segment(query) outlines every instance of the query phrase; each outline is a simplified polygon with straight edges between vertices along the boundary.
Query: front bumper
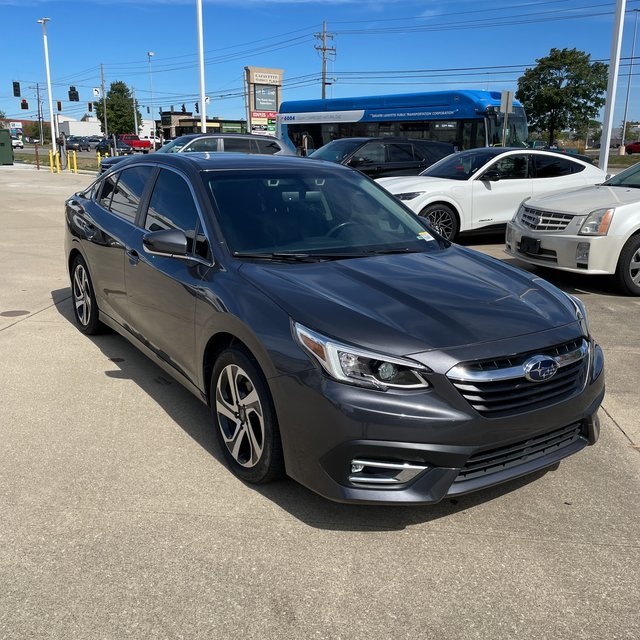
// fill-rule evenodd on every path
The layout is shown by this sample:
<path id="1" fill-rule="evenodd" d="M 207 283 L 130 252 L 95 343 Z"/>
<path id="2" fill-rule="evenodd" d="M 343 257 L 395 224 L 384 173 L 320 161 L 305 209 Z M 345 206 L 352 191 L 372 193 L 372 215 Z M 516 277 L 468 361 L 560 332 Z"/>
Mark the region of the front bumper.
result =
<path id="1" fill-rule="evenodd" d="M 616 273 L 617 262 L 621 247 L 621 240 L 615 236 L 582 236 L 559 232 L 553 234 L 534 231 L 512 221 L 507 224 L 505 240 L 505 252 L 509 255 L 533 265 L 548 267 L 570 272 L 594 275 L 607 275 Z M 523 249 L 522 237 L 540 241 L 536 252 Z"/>
<path id="2" fill-rule="evenodd" d="M 287 473 L 297 481 L 323 496 L 334 501 L 376 504 L 429 504 L 438 502 L 447 496 L 460 495 L 495 485 L 547 467 L 595 442 L 599 434 L 598 410 L 605 393 L 604 371 L 594 379 L 590 370 L 587 385 L 578 393 L 564 401 L 509 417 L 488 418 L 479 414 L 445 381 L 426 392 L 385 393 L 346 385 L 329 380 L 317 371 L 311 371 L 300 377 L 283 377 L 271 381 L 283 441 Z M 591 361 L 602 361 L 600 348 L 595 346 L 599 356 Z"/>

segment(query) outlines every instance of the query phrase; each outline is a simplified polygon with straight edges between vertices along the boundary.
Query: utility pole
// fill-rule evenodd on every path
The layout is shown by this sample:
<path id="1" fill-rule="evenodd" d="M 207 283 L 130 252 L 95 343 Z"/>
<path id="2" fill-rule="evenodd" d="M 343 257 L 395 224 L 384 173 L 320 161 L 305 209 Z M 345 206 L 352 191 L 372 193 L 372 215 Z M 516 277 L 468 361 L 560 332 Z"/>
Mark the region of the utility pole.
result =
<path id="1" fill-rule="evenodd" d="M 132 86 L 131 92 L 132 92 L 133 111 L 134 119 L 134 132 L 137 136 L 139 132 L 138 128 L 137 111 L 137 107 L 134 87 Z"/>
<path id="2" fill-rule="evenodd" d="M 638 9 L 631 10 L 635 13 L 634 30 L 633 35 L 630 64 L 627 84 L 626 93 L 621 140 L 621 148 L 625 148 L 625 142 L 628 110 L 630 89 L 634 62 L 638 17 Z"/>
<path id="3" fill-rule="evenodd" d="M 107 110 L 106 105 L 106 96 L 104 78 L 104 73 L 103 64 L 100 65 L 101 75 L 101 88 L 103 104 L 104 128 L 104 134 L 105 138 L 108 138 Z"/>
<path id="4" fill-rule="evenodd" d="M 336 50 L 335 47 L 327 47 L 327 38 L 333 39 L 333 34 L 328 34 L 326 30 L 326 21 L 323 21 L 323 28 L 322 33 L 316 33 L 315 37 L 320 40 L 322 44 L 314 47 L 317 50 L 322 52 L 322 96 L 323 100 L 326 96 L 326 86 L 330 84 L 327 80 L 327 54 L 331 55 L 335 55 Z"/>

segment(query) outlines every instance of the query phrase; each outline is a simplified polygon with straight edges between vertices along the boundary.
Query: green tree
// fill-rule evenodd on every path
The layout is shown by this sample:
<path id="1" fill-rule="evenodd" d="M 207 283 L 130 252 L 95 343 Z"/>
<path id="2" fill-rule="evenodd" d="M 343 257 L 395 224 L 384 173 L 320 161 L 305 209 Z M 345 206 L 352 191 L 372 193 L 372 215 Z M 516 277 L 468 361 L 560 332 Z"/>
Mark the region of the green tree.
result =
<path id="1" fill-rule="evenodd" d="M 639 140 L 640 122 L 634 121 L 626 121 L 626 130 L 623 137 L 626 143 L 633 141 Z M 622 122 L 619 129 L 622 131 Z"/>
<path id="2" fill-rule="evenodd" d="M 600 62 L 590 62 L 590 54 L 574 49 L 561 49 L 552 48 L 549 55 L 536 61 L 536 66 L 525 71 L 518 81 L 516 97 L 524 106 L 532 129 L 549 132 L 549 145 L 553 143 L 556 133 L 564 129 L 574 129 L 586 126 L 590 119 L 595 117 L 605 102 L 608 66 Z"/>
<path id="3" fill-rule="evenodd" d="M 109 134 L 134 133 L 138 133 L 135 129 L 132 94 L 126 83 L 120 81 L 116 81 L 111 84 L 109 89 L 106 94 L 107 125 Z M 97 117 L 101 123 L 101 131 L 105 134 L 103 100 L 94 102 L 94 109 Z M 138 124 L 143 121 L 136 102 L 136 109 Z"/>

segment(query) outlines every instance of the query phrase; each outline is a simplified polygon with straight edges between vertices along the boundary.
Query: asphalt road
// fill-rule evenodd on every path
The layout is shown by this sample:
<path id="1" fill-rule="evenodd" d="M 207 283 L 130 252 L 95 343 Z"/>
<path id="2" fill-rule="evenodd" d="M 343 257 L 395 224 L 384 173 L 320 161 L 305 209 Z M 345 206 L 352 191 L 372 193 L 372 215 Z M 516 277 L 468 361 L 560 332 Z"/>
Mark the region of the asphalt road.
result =
<path id="1" fill-rule="evenodd" d="M 63 246 L 63 199 L 92 180 L 88 175 L 58 174 L 17 166 L 0 167 L 3 232 L 0 236 L 0 546 L 0 639 L 223 639 L 298 640 L 461 639 L 636 639 L 640 637 L 640 500 L 640 421 L 638 417 L 638 300 L 612 293 L 609 281 L 545 272 L 546 277 L 582 298 L 591 312 L 592 330 L 606 352 L 608 390 L 601 413 L 602 435 L 598 444 L 561 463 L 559 467 L 500 487 L 423 508 L 346 506 L 327 502 L 288 480 L 258 490 L 235 479 L 222 464 L 205 407 L 116 334 L 87 338 L 74 327 Z M 500 237 L 468 238 L 464 243 L 502 259 Z"/>

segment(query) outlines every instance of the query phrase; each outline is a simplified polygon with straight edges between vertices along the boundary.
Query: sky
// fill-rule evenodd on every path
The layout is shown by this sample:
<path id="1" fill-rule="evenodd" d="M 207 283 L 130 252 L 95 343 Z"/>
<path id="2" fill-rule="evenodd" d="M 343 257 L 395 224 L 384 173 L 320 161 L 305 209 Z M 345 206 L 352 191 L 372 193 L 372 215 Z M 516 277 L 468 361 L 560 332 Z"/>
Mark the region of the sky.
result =
<path id="1" fill-rule="evenodd" d="M 553 48 L 574 48 L 588 53 L 593 61 L 609 62 L 616 0 L 460 0 L 202 0 L 206 95 L 210 98 L 206 115 L 243 120 L 246 115 L 243 81 L 245 65 L 284 70 L 283 100 L 320 98 L 322 60 L 319 36 L 326 22 L 329 52 L 327 97 L 363 96 L 448 89 L 516 90 L 518 77 Z M 197 38 L 196 0 L 0 0 L 0 108 L 10 119 L 36 118 L 36 85 L 40 85 L 46 119 L 49 119 L 42 26 L 36 20 L 46 17 L 53 101 L 62 100 L 63 115 L 81 119 L 93 98 L 92 89 L 101 85 L 101 67 L 107 89 L 112 81 L 122 81 L 134 89 L 144 117 L 153 97 L 156 114 L 159 107 L 192 110 L 200 94 Z M 627 0 L 614 124 L 620 127 L 628 90 L 628 120 L 640 120 L 640 61 L 634 47 L 634 32 L 640 9 L 640 0 Z M 20 81 L 22 96 L 29 101 L 29 110 L 20 110 L 20 98 L 13 97 L 13 81 Z M 69 102 L 67 92 L 72 84 L 78 89 L 80 102 Z"/>

